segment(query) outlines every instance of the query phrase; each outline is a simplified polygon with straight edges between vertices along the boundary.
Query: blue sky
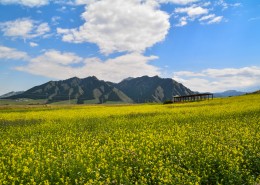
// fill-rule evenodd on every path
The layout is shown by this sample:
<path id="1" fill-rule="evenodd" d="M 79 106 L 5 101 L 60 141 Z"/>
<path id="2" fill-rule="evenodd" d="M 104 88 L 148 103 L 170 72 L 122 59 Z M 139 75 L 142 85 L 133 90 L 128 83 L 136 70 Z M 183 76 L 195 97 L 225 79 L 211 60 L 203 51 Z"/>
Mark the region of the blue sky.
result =
<path id="1" fill-rule="evenodd" d="M 172 78 L 193 90 L 203 92 L 207 91 L 216 92 L 233 89 L 244 91 L 253 91 L 260 88 L 260 1 L 252 0 L 215 0 L 211 1 L 205 0 L 73 0 L 69 1 L 57 0 L 0 0 L 0 95 L 12 91 L 26 90 L 51 80 L 61 80 L 76 76 L 82 78 L 94 75 L 103 80 L 118 82 L 127 77 L 136 77 L 145 75 L 152 76 L 156 75 L 166 78 Z"/>

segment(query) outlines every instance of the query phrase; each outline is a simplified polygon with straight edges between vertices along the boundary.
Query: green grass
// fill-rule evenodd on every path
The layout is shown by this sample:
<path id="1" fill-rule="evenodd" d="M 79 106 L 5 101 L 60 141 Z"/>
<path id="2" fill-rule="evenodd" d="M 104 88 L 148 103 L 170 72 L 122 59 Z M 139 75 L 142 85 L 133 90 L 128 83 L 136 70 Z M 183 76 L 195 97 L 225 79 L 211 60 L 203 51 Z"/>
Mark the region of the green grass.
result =
<path id="1" fill-rule="evenodd" d="M 65 105 L 31 106 L 0 107 L 0 184 L 118 184 L 234 184 L 248 184 L 257 185 L 260 181 L 260 95 L 248 95 L 244 96 L 181 104 L 161 105 L 94 105 L 90 106 L 82 105 L 69 106 Z"/>
<path id="2" fill-rule="evenodd" d="M 98 99 L 94 99 L 92 100 L 84 100 L 84 104 L 98 104 L 99 102 L 99 100 Z"/>
<path id="3" fill-rule="evenodd" d="M 52 103 L 50 104 L 52 105 L 66 105 L 73 104 L 77 104 L 77 99 L 73 99 L 71 100 L 60 101 Z"/>
<path id="4" fill-rule="evenodd" d="M 35 100 L 31 99 L 18 99 L 14 100 L 10 99 L 0 99 L 0 106 L 9 105 L 34 105 L 45 104 L 46 102 L 46 100 L 44 99 Z"/>

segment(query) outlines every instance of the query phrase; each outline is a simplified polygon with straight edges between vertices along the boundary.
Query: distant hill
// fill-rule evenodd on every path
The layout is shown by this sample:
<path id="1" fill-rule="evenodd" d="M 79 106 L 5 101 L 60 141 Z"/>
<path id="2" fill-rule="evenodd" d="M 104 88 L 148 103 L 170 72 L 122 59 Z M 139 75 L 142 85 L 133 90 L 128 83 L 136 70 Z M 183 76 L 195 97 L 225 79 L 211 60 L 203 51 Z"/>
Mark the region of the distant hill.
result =
<path id="1" fill-rule="evenodd" d="M 8 99 L 17 99 L 21 98 L 36 99 L 47 99 L 49 103 L 75 99 L 78 104 L 85 103 L 88 101 L 95 103 L 116 102 L 133 103 L 156 102 L 162 102 L 166 100 L 171 100 L 173 96 L 178 95 L 186 95 L 193 94 L 193 91 L 192 91 L 181 84 L 173 80 L 168 78 L 164 79 L 157 76 L 151 77 L 146 76 L 135 78 L 128 78 L 118 83 L 107 82 L 98 79 L 93 76 L 82 79 L 76 77 L 65 80 L 59 81 L 51 81 L 41 85 L 32 88 L 20 94 L 8 97 Z"/>
<path id="2" fill-rule="evenodd" d="M 218 93 L 214 93 L 214 97 L 224 97 L 235 96 L 239 96 L 247 93 L 243 92 L 242 92 L 234 90 L 229 90 L 227 91 L 226 91 Z"/>
<path id="3" fill-rule="evenodd" d="M 22 94 L 24 91 L 19 91 L 15 92 L 14 91 L 7 93 L 0 96 L 0 98 L 6 98 L 16 95 Z"/>

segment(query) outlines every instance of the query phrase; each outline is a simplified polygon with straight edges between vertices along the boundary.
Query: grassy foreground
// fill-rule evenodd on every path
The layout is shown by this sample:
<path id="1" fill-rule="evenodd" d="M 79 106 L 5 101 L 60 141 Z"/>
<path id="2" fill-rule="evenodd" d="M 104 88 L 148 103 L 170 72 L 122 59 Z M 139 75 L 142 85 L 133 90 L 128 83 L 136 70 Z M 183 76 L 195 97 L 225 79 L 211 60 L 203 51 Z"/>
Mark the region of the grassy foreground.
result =
<path id="1" fill-rule="evenodd" d="M 70 106 L 0 107 L 0 184 L 145 184 L 240 184 L 260 184 L 260 95 L 244 96 L 200 102 L 173 105 L 91 106 Z"/>

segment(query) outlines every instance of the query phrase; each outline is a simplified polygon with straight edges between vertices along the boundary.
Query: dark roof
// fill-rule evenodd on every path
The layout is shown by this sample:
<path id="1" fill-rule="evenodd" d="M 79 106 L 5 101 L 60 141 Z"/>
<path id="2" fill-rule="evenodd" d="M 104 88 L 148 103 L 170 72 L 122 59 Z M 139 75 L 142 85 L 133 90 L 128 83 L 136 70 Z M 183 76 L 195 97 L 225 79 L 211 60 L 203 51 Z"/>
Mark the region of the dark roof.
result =
<path id="1" fill-rule="evenodd" d="M 190 97 L 203 96 L 210 95 L 214 95 L 211 93 L 201 93 L 199 94 L 186 95 L 182 96 L 174 96 L 174 98 L 179 98 Z"/>

